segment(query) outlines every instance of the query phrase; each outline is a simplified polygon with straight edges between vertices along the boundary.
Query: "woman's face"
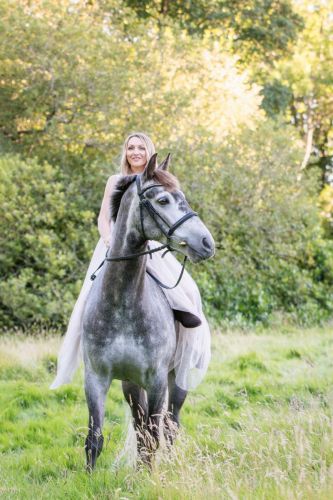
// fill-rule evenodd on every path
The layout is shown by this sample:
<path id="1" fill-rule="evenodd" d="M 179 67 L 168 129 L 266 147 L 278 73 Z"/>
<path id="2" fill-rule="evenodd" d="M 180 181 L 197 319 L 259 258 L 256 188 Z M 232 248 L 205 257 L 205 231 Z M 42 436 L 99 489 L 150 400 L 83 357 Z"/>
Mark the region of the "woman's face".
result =
<path id="1" fill-rule="evenodd" d="M 147 161 L 147 155 L 145 146 L 143 142 L 140 138 L 136 137 L 131 137 L 127 144 L 126 153 L 126 157 L 129 164 L 133 173 L 139 173 L 143 171 L 146 165 Z"/>

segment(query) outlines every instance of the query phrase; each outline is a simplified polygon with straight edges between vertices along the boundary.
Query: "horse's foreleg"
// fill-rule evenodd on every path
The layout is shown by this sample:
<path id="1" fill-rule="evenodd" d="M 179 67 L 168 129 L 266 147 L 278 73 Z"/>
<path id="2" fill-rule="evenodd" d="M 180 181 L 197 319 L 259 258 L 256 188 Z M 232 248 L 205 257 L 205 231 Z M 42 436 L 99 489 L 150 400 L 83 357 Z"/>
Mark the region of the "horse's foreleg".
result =
<path id="1" fill-rule="evenodd" d="M 148 408 L 148 404 L 145 391 L 139 386 L 133 383 L 126 381 L 122 381 L 122 387 L 125 398 L 131 409 L 133 419 L 133 423 L 136 434 L 138 454 L 144 462 L 147 454 L 146 448 L 147 448 L 146 438 L 147 430 Z"/>
<path id="2" fill-rule="evenodd" d="M 168 376 L 168 389 L 169 393 L 168 404 L 168 413 L 164 420 L 164 434 L 166 439 L 169 444 L 173 444 L 180 424 L 179 419 L 179 414 L 187 395 L 187 391 L 184 390 L 177 386 L 175 380 L 175 375 L 174 371 L 171 371 Z"/>
<path id="3" fill-rule="evenodd" d="M 106 395 L 111 381 L 108 377 L 101 377 L 94 373 L 86 370 L 85 379 L 85 390 L 89 413 L 89 422 L 88 427 L 89 429 L 85 444 L 87 463 L 87 470 L 90 471 L 94 468 L 96 461 L 102 450 L 104 439 L 102 433 L 102 429 L 105 409 L 104 407 Z"/>

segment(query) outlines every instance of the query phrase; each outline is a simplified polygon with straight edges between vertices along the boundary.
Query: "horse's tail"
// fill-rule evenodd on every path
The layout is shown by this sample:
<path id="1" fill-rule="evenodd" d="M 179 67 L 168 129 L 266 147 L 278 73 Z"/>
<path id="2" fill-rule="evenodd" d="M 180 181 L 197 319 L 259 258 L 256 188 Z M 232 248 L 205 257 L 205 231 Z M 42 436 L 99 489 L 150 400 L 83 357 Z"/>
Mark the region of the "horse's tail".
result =
<path id="1" fill-rule="evenodd" d="M 136 466 L 137 461 L 138 457 L 137 448 L 137 439 L 136 432 L 133 426 L 133 421 L 130 409 L 126 404 L 125 413 L 125 441 L 123 447 L 117 455 L 115 460 L 114 465 L 117 468 L 122 465 L 133 468 Z M 163 407 L 163 414 L 160 423 L 160 437 L 163 443 L 163 420 L 167 410 L 168 393 L 167 391 Z"/>
<path id="2" fill-rule="evenodd" d="M 125 415 L 125 441 L 123 446 L 119 453 L 118 453 L 114 462 L 114 466 L 117 468 L 122 465 L 133 468 L 136 466 L 137 458 L 137 445 L 136 434 L 135 430 L 133 426 L 132 418 L 130 409 L 126 404 Z"/>

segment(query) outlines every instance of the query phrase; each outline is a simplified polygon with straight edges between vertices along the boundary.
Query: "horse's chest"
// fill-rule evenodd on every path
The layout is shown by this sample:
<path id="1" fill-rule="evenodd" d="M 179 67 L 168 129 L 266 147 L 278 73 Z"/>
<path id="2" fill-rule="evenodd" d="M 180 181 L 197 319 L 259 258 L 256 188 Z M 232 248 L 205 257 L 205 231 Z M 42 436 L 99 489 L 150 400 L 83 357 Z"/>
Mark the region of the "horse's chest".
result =
<path id="1" fill-rule="evenodd" d="M 95 371 L 110 372 L 112 378 L 123 380 L 130 380 L 144 387 L 149 383 L 150 377 L 169 365 L 174 349 L 174 342 L 172 336 L 164 343 L 148 337 L 139 336 L 128 332 L 109 335 L 104 340 L 97 343 L 95 339 L 90 343 L 89 350 L 89 357 Z"/>
<path id="2" fill-rule="evenodd" d="M 112 301 L 99 301 L 92 305 L 88 303 L 83 321 L 83 342 L 86 358 L 96 372 L 110 373 L 111 377 L 126 380 L 131 380 L 144 386 L 153 373 L 167 369 L 174 354 L 176 345 L 176 338 L 173 314 L 166 301 L 158 295 L 151 297 L 133 297 L 129 305 L 128 300 L 128 294 L 116 303 Z"/>
<path id="3" fill-rule="evenodd" d="M 123 362 L 129 358 L 135 362 L 142 363 L 142 361 L 150 359 L 155 356 L 159 356 L 164 352 L 170 352 L 175 342 L 175 334 L 173 324 L 169 325 L 148 325 L 143 322 L 136 323 L 136 321 L 113 325 L 112 323 L 106 325 L 99 333 L 99 335 L 94 334 L 90 338 L 90 342 L 100 345 L 102 350 L 107 353 L 110 360 L 112 359 L 113 363 L 119 361 Z"/>
<path id="4" fill-rule="evenodd" d="M 125 315 L 112 314 L 108 317 L 95 318 L 95 322 L 84 328 L 84 343 L 88 346 L 89 356 L 95 368 L 111 369 L 114 378 L 144 381 L 148 373 L 159 371 L 161 366 L 168 366 L 175 350 L 176 340 L 173 318 L 172 316 L 165 321 L 160 321 L 161 317 L 155 317 L 149 314 L 142 314 L 138 311 L 135 315 Z"/>
<path id="5" fill-rule="evenodd" d="M 89 311 L 86 317 L 87 321 L 84 321 L 84 329 L 96 338 L 103 339 L 108 338 L 117 340 L 117 337 L 122 338 L 133 339 L 133 343 L 147 345 L 162 343 L 169 337 L 173 335 L 174 329 L 174 320 L 172 311 L 169 307 L 165 307 L 165 303 L 158 304 L 150 302 L 149 307 L 142 303 L 136 303 L 134 307 L 130 307 L 125 301 L 118 304 L 99 304 L 92 315 Z"/>

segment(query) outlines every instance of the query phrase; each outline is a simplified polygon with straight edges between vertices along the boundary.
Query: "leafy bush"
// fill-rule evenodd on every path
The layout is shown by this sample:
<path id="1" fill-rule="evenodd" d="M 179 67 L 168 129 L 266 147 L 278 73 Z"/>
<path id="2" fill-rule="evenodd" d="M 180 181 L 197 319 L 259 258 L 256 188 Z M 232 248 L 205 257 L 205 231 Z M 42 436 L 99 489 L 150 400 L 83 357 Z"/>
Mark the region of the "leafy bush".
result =
<path id="1" fill-rule="evenodd" d="M 229 138 L 222 144 L 198 141 L 195 151 L 184 144 L 177 146 L 184 151 L 183 160 L 178 167 L 179 175 L 183 180 L 184 190 L 191 194 L 193 206 L 200 211 L 205 222 L 211 229 L 217 243 L 217 251 L 214 259 L 201 267 L 195 266 L 192 270 L 201 288 L 208 312 L 219 320 L 224 319 L 240 323 L 247 322 L 268 321 L 273 311 L 285 311 L 292 319 L 306 323 L 320 321 L 332 314 L 333 254 L 333 243 L 324 238 L 319 211 L 316 202 L 316 179 L 312 177 L 299 182 L 298 173 L 301 151 L 291 129 L 267 122 L 260 122 L 255 130 L 246 129 L 237 137 Z M 177 156 L 181 159 L 181 150 Z"/>
<path id="2" fill-rule="evenodd" d="M 88 257 L 91 251 L 92 241 L 96 241 L 97 235 L 94 222 L 94 198 L 87 196 L 87 183 L 81 182 L 81 186 L 76 177 L 71 180 L 61 173 L 60 169 L 47 163 L 40 164 L 36 159 L 21 160 L 18 155 L 6 155 L 0 158 L 0 233 L 1 249 L 0 262 L 2 279 L 0 285 L 0 322 L 1 326 L 20 325 L 28 325 L 35 322 L 54 323 L 63 322 L 68 316 L 79 289 Z"/>
<path id="3" fill-rule="evenodd" d="M 217 252 L 214 259 L 198 266 L 192 266 L 191 270 L 201 289 L 208 314 L 218 320 L 227 320 L 241 324 L 249 322 L 267 322 L 275 311 L 284 311 L 294 320 L 308 323 L 321 321 L 332 314 L 333 254 L 333 241 L 324 238 L 319 211 L 315 202 L 314 178 L 298 182 L 299 149 L 289 130 L 284 130 L 268 121 L 258 123 L 256 130 L 245 129 L 239 136 L 228 138 L 222 144 L 199 137 L 195 146 L 185 138 L 170 146 L 175 158 L 173 169 L 180 179 L 191 203 L 212 231 L 217 244 Z M 82 279 L 98 236 L 95 220 L 103 187 L 102 168 L 98 163 L 83 166 L 71 174 L 45 162 L 41 164 L 36 160 L 22 160 L 18 155 L 8 154 L 0 159 L 1 246 L 2 250 L 0 261 L 3 277 L 0 287 L 0 321 L 2 326 L 27 325 L 35 322 L 59 325 L 66 323 L 81 285 Z"/>

